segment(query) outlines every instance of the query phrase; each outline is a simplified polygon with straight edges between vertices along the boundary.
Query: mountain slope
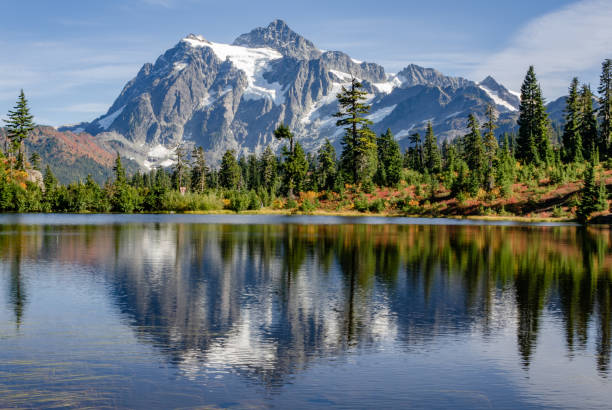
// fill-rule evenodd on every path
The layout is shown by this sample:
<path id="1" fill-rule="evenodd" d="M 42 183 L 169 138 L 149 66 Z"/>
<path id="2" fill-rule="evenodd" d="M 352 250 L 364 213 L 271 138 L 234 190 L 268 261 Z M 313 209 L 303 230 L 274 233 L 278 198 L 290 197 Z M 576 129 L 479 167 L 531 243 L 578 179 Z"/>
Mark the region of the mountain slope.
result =
<path id="1" fill-rule="evenodd" d="M 89 174 L 101 185 L 114 174 L 112 170 L 116 156 L 116 152 L 111 145 L 105 145 L 97 138 L 85 133 L 75 133 L 68 131 L 61 132 L 52 127 L 46 126 L 37 126 L 25 141 L 27 153 L 37 152 L 40 156 L 43 170 L 48 165 L 61 183 L 66 184 L 80 180 L 84 181 Z M 138 168 L 137 163 L 126 158 L 123 162 L 128 172 L 133 174 Z M 0 127 L 0 145 L 3 149 L 5 145 L 5 130 Z M 117 145 L 115 149 L 122 150 Z"/>
<path id="2" fill-rule="evenodd" d="M 432 121 L 439 139 L 452 138 L 465 132 L 467 114 L 472 113 L 483 119 L 487 104 L 494 104 L 499 112 L 502 128 L 512 128 L 519 99 L 490 77 L 479 83 L 462 78 L 445 76 L 433 69 L 410 65 L 395 75 L 386 73 L 383 67 L 374 63 L 360 62 L 339 51 L 321 51 L 311 42 L 293 31 L 282 20 L 276 20 L 266 27 L 258 28 L 239 36 L 231 45 L 212 42 L 199 35 L 189 35 L 159 57 L 154 64 L 146 63 L 134 78 L 128 82 L 106 114 L 90 123 L 78 126 L 107 144 L 119 144 L 123 155 L 133 158 L 145 167 L 171 163 L 172 150 L 180 144 L 203 146 L 213 163 L 218 162 L 224 151 L 231 148 L 242 154 L 261 151 L 270 144 L 277 150 L 281 144 L 273 138 L 273 131 L 281 122 L 289 125 L 308 151 L 315 149 L 328 137 L 338 146 L 342 131 L 336 128 L 331 114 L 337 111 L 336 94 L 350 82 L 352 76 L 362 80 L 372 106 L 370 118 L 377 132 L 390 127 L 402 145 L 406 145 L 408 134 L 424 129 L 427 121 Z M 75 130 L 75 126 L 62 129 Z"/>

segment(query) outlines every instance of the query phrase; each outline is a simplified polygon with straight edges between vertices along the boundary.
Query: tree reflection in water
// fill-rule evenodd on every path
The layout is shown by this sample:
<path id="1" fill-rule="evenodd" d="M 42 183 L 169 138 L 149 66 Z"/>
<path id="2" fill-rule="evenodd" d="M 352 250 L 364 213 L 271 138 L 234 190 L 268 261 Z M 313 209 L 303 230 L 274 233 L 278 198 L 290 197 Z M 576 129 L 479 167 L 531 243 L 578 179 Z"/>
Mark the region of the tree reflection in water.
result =
<path id="1" fill-rule="evenodd" d="M 478 331 L 486 338 L 498 329 L 511 327 L 516 330 L 516 346 L 523 367 L 528 368 L 534 357 L 543 316 L 546 311 L 562 320 L 568 355 L 587 348 L 589 334 L 596 336 L 596 366 L 602 377 L 609 374 L 610 345 L 612 253 L 610 231 L 561 227 L 440 226 L 400 225 L 286 225 L 129 224 L 108 226 L 0 226 L 0 258 L 10 269 L 8 288 L 16 325 L 26 319 L 27 290 L 21 271 L 22 262 L 50 258 L 86 266 L 107 281 L 113 301 L 143 342 L 152 343 L 168 355 L 171 361 L 191 373 L 206 365 L 223 365 L 271 384 L 282 383 L 284 377 L 319 357 L 343 355 L 356 349 L 375 348 L 389 340 L 399 341 L 408 349 L 442 337 Z"/>

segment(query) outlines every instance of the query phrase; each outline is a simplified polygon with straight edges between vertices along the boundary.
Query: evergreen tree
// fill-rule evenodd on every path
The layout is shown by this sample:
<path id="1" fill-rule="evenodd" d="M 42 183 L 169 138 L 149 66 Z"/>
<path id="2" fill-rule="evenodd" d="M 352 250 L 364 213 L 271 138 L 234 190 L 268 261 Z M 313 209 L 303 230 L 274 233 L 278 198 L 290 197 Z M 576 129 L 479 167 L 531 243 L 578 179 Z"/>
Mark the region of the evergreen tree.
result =
<path id="1" fill-rule="evenodd" d="M 304 151 L 300 143 L 296 142 L 294 146 L 294 150 L 292 153 L 284 147 L 283 150 L 283 155 L 286 159 L 283 163 L 283 167 L 285 179 L 284 186 L 290 198 L 293 198 L 295 191 L 300 192 L 303 187 L 305 177 L 308 171 L 308 162 Z"/>
<path id="2" fill-rule="evenodd" d="M 115 173 L 115 180 L 111 188 L 111 202 L 112 212 L 131 213 L 139 207 L 140 200 L 136 189 L 128 185 L 125 170 L 118 152 L 113 169 Z"/>
<path id="3" fill-rule="evenodd" d="M 602 64 L 602 72 L 600 78 L 600 84 L 598 89 L 599 97 L 599 106 L 598 115 L 600 122 L 599 150 L 600 154 L 605 154 L 612 138 L 612 59 L 606 59 Z"/>
<path id="4" fill-rule="evenodd" d="M 289 127 L 283 124 L 282 123 L 279 127 L 274 130 L 274 137 L 282 141 L 283 140 L 288 140 L 289 142 L 289 152 L 292 153 L 294 152 L 294 136 Z"/>
<path id="5" fill-rule="evenodd" d="M 432 174 L 437 173 L 441 171 L 441 158 L 439 149 L 436 138 L 434 134 L 432 124 L 429 120 L 427 127 L 427 129 L 425 137 L 425 141 L 423 149 L 423 158 L 424 166 L 425 170 Z"/>
<path id="6" fill-rule="evenodd" d="M 261 164 L 261 173 L 262 183 L 266 190 L 270 193 L 274 193 L 274 187 L 277 176 L 277 159 L 269 145 L 264 151 L 261 156 L 260 162 Z"/>
<path id="7" fill-rule="evenodd" d="M 569 88 L 569 92 L 566 102 L 565 113 L 565 121 L 562 139 L 563 147 L 563 158 L 565 162 L 581 162 L 583 159 L 583 151 L 582 138 L 580 132 L 581 128 L 580 119 L 580 105 L 581 101 L 578 90 L 579 85 L 577 77 L 574 77 Z"/>
<path id="8" fill-rule="evenodd" d="M 376 135 L 367 127 L 373 123 L 364 117 L 369 113 L 371 106 L 363 103 L 367 94 L 362 88 L 362 84 L 353 77 L 350 88 L 343 87 L 337 97 L 340 107 L 340 111 L 333 115 L 340 119 L 335 123 L 339 127 L 344 127 L 345 133 L 342 140 L 343 150 L 341 157 L 341 168 L 352 183 L 364 183 L 369 182 L 376 169 L 377 156 L 376 143 Z"/>
<path id="9" fill-rule="evenodd" d="M 121 158 L 118 152 L 117 153 L 117 154 L 113 168 L 113 170 L 115 174 L 115 180 L 116 184 L 126 184 L 127 182 L 125 170 L 122 164 Z"/>
<path id="10" fill-rule="evenodd" d="M 587 223 L 591 214 L 597 210 L 599 199 L 599 191 L 595 181 L 595 170 L 593 164 L 589 162 L 584 175 L 584 185 L 581 191 L 581 199 L 577 211 L 577 216 L 580 223 Z"/>
<path id="11" fill-rule="evenodd" d="M 248 189 L 248 182 L 250 178 L 248 164 L 245 156 L 241 156 L 238 161 L 238 164 L 241 171 L 241 176 L 240 183 L 238 188 L 240 189 L 244 188 Z"/>
<path id="12" fill-rule="evenodd" d="M 596 207 L 597 211 L 608 211 L 609 207 L 608 199 L 609 195 L 607 191 L 606 185 L 605 184 L 604 177 L 603 175 L 600 179 L 599 187 L 598 192 L 597 203 Z"/>
<path id="13" fill-rule="evenodd" d="M 443 158 L 443 178 L 444 186 L 448 189 L 452 190 L 456 179 L 458 175 L 457 173 L 459 169 L 459 162 L 462 161 L 459 156 L 456 142 L 448 143 L 446 140 L 443 144 L 442 156 Z"/>
<path id="14" fill-rule="evenodd" d="M 421 136 L 418 132 L 410 135 L 409 140 L 410 145 L 406 153 L 407 161 L 404 162 L 406 167 L 419 172 L 423 172 L 424 168 L 423 153 L 423 148 L 422 143 Z"/>
<path id="15" fill-rule="evenodd" d="M 495 134 L 495 129 L 497 128 L 496 121 L 497 120 L 494 105 L 488 104 L 486 112 L 487 120 L 483 125 L 485 132 L 484 145 L 486 161 L 486 167 L 487 165 L 485 180 L 488 189 L 490 190 L 494 187 L 495 179 L 494 165 L 495 165 L 498 148 L 498 143 Z"/>
<path id="16" fill-rule="evenodd" d="M 595 154 L 595 150 L 599 147 L 597 128 L 597 121 L 593 107 L 593 95 L 589 86 L 587 85 L 583 85 L 579 96 L 580 114 L 579 125 L 580 123 L 580 135 L 582 139 L 583 153 L 583 157 L 592 162 Z"/>
<path id="17" fill-rule="evenodd" d="M 525 164 L 534 163 L 545 162 L 550 159 L 551 149 L 548 134 L 548 119 L 540 87 L 537 81 L 533 66 L 530 66 L 521 89 L 521 98 L 518 123 L 519 127 L 519 133 L 517 141 L 516 157 Z"/>
<path id="18" fill-rule="evenodd" d="M 219 171 L 219 185 L 224 188 L 232 190 L 239 188 L 241 176 L 241 170 L 236 159 L 234 150 L 229 150 L 225 152 L 222 158 L 221 167 Z"/>
<path id="19" fill-rule="evenodd" d="M 58 183 L 57 179 L 54 175 L 49 165 L 47 165 L 44 173 L 43 180 L 43 184 L 45 188 L 45 192 L 53 189 L 56 188 L 56 187 Z"/>
<path id="20" fill-rule="evenodd" d="M 515 169 L 516 161 L 511 150 L 511 145 L 509 135 L 505 134 L 502 148 L 499 150 L 499 154 L 495 166 L 496 170 L 495 174 L 496 184 L 500 189 L 502 195 L 506 197 L 510 194 L 512 185 L 515 179 Z"/>
<path id="21" fill-rule="evenodd" d="M 31 165 L 33 169 L 40 171 L 40 166 L 41 158 L 40 156 L 37 152 L 33 152 L 30 156 L 29 160 Z"/>
<path id="22" fill-rule="evenodd" d="M 176 162 L 173 168 L 174 172 L 175 186 L 176 189 L 180 189 L 182 187 L 186 187 L 186 176 L 188 172 L 188 167 L 185 150 L 180 144 L 176 150 Z"/>
<path id="23" fill-rule="evenodd" d="M 8 112 L 8 119 L 4 121 L 7 123 L 6 127 L 7 137 L 11 142 L 10 153 L 14 154 L 17 153 L 17 168 L 24 170 L 25 168 L 24 151 L 23 142 L 34 128 L 33 117 L 29 112 L 28 103 L 25 97 L 23 90 L 21 90 L 17 103 L 13 110 Z"/>
<path id="24" fill-rule="evenodd" d="M 474 174 L 480 174 L 484 168 L 485 160 L 485 149 L 480 131 L 480 126 L 476 117 L 471 113 L 468 118 L 468 128 L 470 131 L 464 138 L 464 150 L 465 160 L 470 170 Z"/>
<path id="25" fill-rule="evenodd" d="M 247 161 L 248 173 L 248 180 L 246 181 L 247 189 L 252 190 L 257 190 L 261 184 L 261 180 L 260 165 L 255 154 L 250 154 Z"/>
<path id="26" fill-rule="evenodd" d="M 380 136 L 377 141 L 378 159 L 378 168 L 376 176 L 376 182 L 382 186 L 392 186 L 398 183 L 401 179 L 402 163 L 402 158 L 400 148 L 390 129 L 388 129 L 385 133 Z"/>
<path id="27" fill-rule="evenodd" d="M 317 159 L 318 165 L 317 170 L 319 185 L 320 188 L 326 190 L 330 190 L 334 188 L 335 179 L 337 174 L 337 166 L 336 153 L 335 149 L 327 138 L 325 142 L 319 149 Z"/>
<path id="28" fill-rule="evenodd" d="M 202 147 L 198 147 L 193 150 L 192 155 L 192 160 L 193 160 L 191 177 L 192 189 L 197 192 L 202 193 L 204 192 L 207 186 L 207 178 L 208 168 L 206 162 L 205 155 L 204 151 Z"/>

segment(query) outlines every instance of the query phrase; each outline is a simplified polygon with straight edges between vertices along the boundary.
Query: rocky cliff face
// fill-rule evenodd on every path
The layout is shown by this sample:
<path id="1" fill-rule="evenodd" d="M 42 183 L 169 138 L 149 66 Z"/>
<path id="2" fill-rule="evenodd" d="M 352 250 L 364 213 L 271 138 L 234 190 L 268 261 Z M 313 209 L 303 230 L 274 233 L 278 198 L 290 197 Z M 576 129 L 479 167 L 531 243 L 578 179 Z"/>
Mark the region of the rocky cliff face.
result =
<path id="1" fill-rule="evenodd" d="M 157 59 L 154 64 L 147 63 L 125 87 L 105 115 L 88 124 L 81 124 L 77 127 L 95 136 L 106 145 L 111 144 L 127 157 L 133 158 L 145 168 L 172 164 L 172 151 L 180 144 L 203 146 L 213 163 L 218 162 L 224 151 L 231 148 L 242 154 L 263 151 L 268 144 L 279 149 L 279 142 L 273 138 L 273 131 L 281 122 L 289 125 L 307 149 L 314 150 L 327 138 L 338 145 L 342 131 L 336 128 L 332 114 L 337 111 L 336 94 L 350 82 L 352 76 L 362 80 L 372 107 L 370 117 L 377 132 L 390 127 L 402 145 L 406 145 L 408 134 L 422 129 L 431 120 L 439 139 L 450 138 L 465 132 L 466 118 L 471 111 L 482 118 L 487 104 L 495 104 L 502 123 L 512 127 L 519 99 L 490 77 L 479 83 L 457 77 L 448 77 L 433 69 L 410 65 L 396 75 L 387 74 L 382 66 L 374 63 L 360 62 L 339 51 L 321 51 L 311 42 L 293 31 L 283 21 L 277 20 L 264 28 L 258 28 L 240 36 L 231 45 L 212 42 L 199 35 L 189 35 Z"/>

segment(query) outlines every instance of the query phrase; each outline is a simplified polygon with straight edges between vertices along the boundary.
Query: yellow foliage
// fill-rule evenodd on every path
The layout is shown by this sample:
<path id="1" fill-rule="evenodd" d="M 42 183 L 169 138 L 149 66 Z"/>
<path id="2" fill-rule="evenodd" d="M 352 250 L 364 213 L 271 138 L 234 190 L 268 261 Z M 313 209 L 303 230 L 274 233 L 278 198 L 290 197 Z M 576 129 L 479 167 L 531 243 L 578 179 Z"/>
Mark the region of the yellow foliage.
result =
<path id="1" fill-rule="evenodd" d="M 271 207 L 274 209 L 284 209 L 285 205 L 285 201 L 283 199 L 279 198 L 276 198 L 272 203 Z"/>
<path id="2" fill-rule="evenodd" d="M 299 196 L 300 198 L 300 202 L 302 202 L 306 200 L 310 202 L 314 202 L 318 197 L 318 193 L 313 191 L 309 191 L 305 192 L 300 192 Z"/>
<path id="3" fill-rule="evenodd" d="M 484 189 L 480 188 L 477 193 L 476 197 L 481 200 L 483 199 L 487 196 L 487 192 Z"/>
<path id="4" fill-rule="evenodd" d="M 408 202 L 409 205 L 415 207 L 419 205 L 419 202 L 417 200 L 413 199 Z"/>

